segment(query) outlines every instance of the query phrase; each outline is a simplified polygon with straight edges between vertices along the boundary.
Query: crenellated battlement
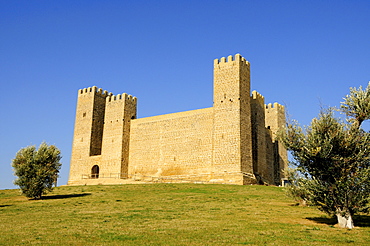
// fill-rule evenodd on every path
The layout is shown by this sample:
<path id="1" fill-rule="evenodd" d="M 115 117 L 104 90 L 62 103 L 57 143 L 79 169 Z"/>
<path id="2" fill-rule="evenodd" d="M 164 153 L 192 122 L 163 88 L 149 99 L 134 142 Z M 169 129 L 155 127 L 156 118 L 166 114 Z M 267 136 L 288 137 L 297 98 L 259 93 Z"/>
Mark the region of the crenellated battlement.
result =
<path id="1" fill-rule="evenodd" d="M 105 90 L 104 89 L 104 92 L 102 88 L 99 88 L 95 86 L 91 87 L 90 87 L 78 90 L 78 95 L 81 95 L 90 93 L 94 93 L 98 95 L 107 96 L 108 96 L 113 93 L 111 93 Z"/>
<path id="2" fill-rule="evenodd" d="M 267 110 L 272 109 L 280 110 L 284 110 L 285 107 L 282 105 L 276 102 L 274 104 L 270 103 L 265 105 L 265 106 Z"/>
<path id="3" fill-rule="evenodd" d="M 127 102 L 137 103 L 137 98 L 132 96 L 133 95 L 130 95 L 126 93 L 122 93 L 122 94 L 113 95 L 113 94 L 108 96 L 106 99 L 106 101 L 107 103 L 116 101 L 120 101 L 125 100 Z"/>
<path id="4" fill-rule="evenodd" d="M 262 107 L 265 105 L 264 102 L 264 96 L 263 96 L 259 93 L 256 91 L 252 91 L 252 94 L 251 99 L 257 101 L 260 105 L 261 103 Z"/>
<path id="5" fill-rule="evenodd" d="M 215 59 L 214 61 L 214 65 L 219 65 L 234 64 L 238 62 L 241 63 L 246 64 L 248 66 L 250 65 L 248 61 L 243 57 L 239 54 L 236 54 L 233 58 L 232 54 L 227 57 L 227 61 L 225 57 L 223 57 L 219 59 Z"/>

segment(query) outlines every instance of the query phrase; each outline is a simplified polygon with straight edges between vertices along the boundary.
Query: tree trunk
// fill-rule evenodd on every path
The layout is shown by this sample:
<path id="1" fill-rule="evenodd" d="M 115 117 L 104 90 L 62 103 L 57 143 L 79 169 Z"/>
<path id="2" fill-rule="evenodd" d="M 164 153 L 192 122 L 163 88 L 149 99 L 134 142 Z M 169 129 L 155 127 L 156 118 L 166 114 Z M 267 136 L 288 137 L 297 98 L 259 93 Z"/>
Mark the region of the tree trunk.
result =
<path id="1" fill-rule="evenodd" d="M 348 210 L 346 211 L 347 210 L 342 211 L 341 209 L 337 209 L 336 215 L 337 217 L 339 227 L 342 228 L 353 229 L 354 226 L 352 216 Z"/>

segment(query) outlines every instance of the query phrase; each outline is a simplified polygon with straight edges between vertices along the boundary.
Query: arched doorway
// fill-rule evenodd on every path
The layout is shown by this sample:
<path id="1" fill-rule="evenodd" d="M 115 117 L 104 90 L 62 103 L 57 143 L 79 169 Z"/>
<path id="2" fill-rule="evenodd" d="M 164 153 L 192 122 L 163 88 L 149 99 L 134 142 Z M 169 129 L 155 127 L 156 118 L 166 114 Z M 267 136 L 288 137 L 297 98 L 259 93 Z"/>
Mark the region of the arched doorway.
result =
<path id="1" fill-rule="evenodd" d="M 92 179 L 96 179 L 99 178 L 99 167 L 98 165 L 94 165 L 91 170 L 91 177 Z"/>

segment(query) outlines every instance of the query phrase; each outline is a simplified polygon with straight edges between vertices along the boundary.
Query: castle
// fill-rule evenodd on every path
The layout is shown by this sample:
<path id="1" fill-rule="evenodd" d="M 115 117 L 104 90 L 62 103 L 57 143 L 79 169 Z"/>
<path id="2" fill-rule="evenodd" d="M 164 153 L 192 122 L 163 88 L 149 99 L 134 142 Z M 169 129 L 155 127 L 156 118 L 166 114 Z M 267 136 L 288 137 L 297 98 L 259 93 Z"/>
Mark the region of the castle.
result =
<path id="1" fill-rule="evenodd" d="M 285 111 L 283 106 L 277 103 L 265 105 L 263 96 L 256 92 L 250 92 L 250 63 L 238 54 L 214 60 L 214 98 L 213 107 L 189 111 L 137 119 L 137 98 L 125 93 L 114 95 L 94 86 L 79 90 L 70 167 L 69 185 L 131 183 L 140 181 L 183 182 L 202 182 L 236 184 L 242 185 L 260 183 L 279 184 L 283 175 L 282 171 L 287 165 L 287 151 L 276 139 L 276 131 L 285 124 Z"/>

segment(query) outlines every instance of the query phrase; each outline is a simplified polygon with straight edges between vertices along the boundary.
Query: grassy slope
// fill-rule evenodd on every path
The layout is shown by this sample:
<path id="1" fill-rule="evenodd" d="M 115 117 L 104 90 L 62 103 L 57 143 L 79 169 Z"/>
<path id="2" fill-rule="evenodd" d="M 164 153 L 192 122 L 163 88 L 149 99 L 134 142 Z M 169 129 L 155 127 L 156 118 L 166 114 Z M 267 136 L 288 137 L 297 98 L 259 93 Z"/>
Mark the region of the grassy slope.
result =
<path id="1" fill-rule="evenodd" d="M 85 186 L 57 188 L 42 200 L 36 201 L 27 199 L 20 195 L 18 190 L 0 190 L 0 245 L 30 245 L 34 244 L 45 245 L 338 245 L 352 243 L 356 245 L 366 245 L 370 240 L 370 229 L 369 216 L 361 216 L 356 228 L 352 230 L 339 229 L 333 226 L 335 222 L 314 208 L 308 207 L 293 206 L 294 202 L 285 197 L 283 188 L 259 186 L 205 185 L 197 184 L 149 184 L 145 185 Z"/>

